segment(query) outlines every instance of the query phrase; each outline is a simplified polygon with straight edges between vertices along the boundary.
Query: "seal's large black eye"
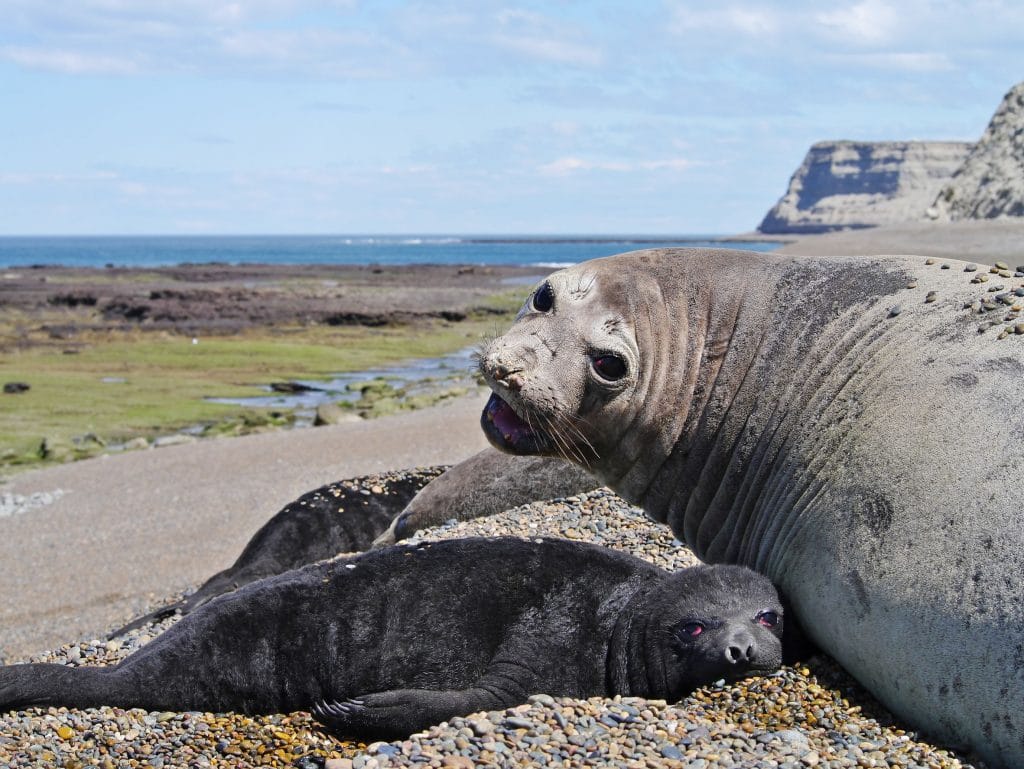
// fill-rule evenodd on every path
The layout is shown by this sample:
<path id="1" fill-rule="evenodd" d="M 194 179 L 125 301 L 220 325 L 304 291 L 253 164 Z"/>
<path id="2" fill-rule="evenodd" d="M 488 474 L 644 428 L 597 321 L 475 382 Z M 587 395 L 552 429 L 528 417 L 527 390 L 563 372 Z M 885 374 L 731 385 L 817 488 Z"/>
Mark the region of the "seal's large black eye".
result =
<path id="1" fill-rule="evenodd" d="M 758 613 L 756 616 L 758 623 L 767 628 L 774 628 L 778 623 L 779 619 L 778 614 L 774 611 L 766 610 Z"/>
<path id="2" fill-rule="evenodd" d="M 604 354 L 596 356 L 592 360 L 592 365 L 596 373 L 602 378 L 609 381 L 616 381 L 624 377 L 628 370 L 625 361 L 618 355 Z"/>
<path id="3" fill-rule="evenodd" d="M 532 304 L 534 309 L 539 312 L 547 312 L 552 309 L 554 302 L 554 292 L 549 282 L 545 282 L 542 286 L 537 289 L 534 294 L 532 300 Z"/>

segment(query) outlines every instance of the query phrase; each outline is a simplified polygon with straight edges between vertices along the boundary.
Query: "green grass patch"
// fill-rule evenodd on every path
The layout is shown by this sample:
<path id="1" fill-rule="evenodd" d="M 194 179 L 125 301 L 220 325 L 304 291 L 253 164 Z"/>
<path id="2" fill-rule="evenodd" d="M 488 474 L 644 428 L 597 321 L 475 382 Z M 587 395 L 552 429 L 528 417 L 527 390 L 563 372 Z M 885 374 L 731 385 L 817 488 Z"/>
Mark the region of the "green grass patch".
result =
<path id="1" fill-rule="evenodd" d="M 0 394 L 0 467 L 24 466 L 83 456 L 102 450 L 101 444 L 170 433 L 190 425 L 228 422 L 266 426 L 267 420 L 254 419 L 245 407 L 208 402 L 208 397 L 244 397 L 264 394 L 258 387 L 274 381 L 325 379 L 336 373 L 376 367 L 414 358 L 440 356 L 471 345 L 509 325 L 513 296 L 502 295 L 489 301 L 492 311 L 477 313 L 460 323 L 435 322 L 406 326 L 374 328 L 322 326 L 262 329 L 234 336 L 192 338 L 165 334 L 84 334 L 74 341 L 81 347 L 76 355 L 55 347 L 35 347 L 7 352 L 0 360 L 0 382 L 25 382 L 31 388 L 22 394 Z M 82 450 L 39 456 L 44 440 L 51 446 L 77 441 Z"/>

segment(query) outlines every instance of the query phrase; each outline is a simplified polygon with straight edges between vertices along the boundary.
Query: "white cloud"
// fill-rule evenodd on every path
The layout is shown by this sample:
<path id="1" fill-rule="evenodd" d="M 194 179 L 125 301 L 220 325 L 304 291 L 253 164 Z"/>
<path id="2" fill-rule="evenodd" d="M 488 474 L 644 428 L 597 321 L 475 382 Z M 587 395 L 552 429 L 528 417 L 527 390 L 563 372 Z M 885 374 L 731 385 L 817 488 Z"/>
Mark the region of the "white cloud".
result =
<path id="1" fill-rule="evenodd" d="M 587 170 L 593 167 L 590 163 L 579 158 L 573 157 L 564 157 L 540 166 L 541 173 L 548 175 L 563 175 L 580 170 Z"/>
<path id="2" fill-rule="evenodd" d="M 741 32 L 750 36 L 759 36 L 774 35 L 779 29 L 780 21 L 777 15 L 764 9 L 742 8 L 737 7 L 726 10 L 726 23 L 737 31 Z"/>
<path id="3" fill-rule="evenodd" d="M 557 136 L 568 137 L 574 137 L 580 134 L 581 127 L 579 122 L 570 120 L 563 120 L 559 121 L 555 121 L 550 124 L 550 128 L 553 134 Z"/>
<path id="4" fill-rule="evenodd" d="M 896 35 L 899 24 L 899 17 L 896 11 L 887 3 L 882 0 L 862 0 L 856 4 L 830 12 L 816 14 L 813 19 L 834 36 L 853 43 L 872 45 L 891 41 Z"/>
<path id="5" fill-rule="evenodd" d="M 3 4 L 7 19 L 35 24 L 47 19 L 55 26 L 67 29 L 81 29 L 100 27 L 133 26 L 136 31 L 151 30 L 157 25 L 176 28 L 189 27 L 197 29 L 209 25 L 231 25 L 254 21 L 262 22 L 308 12 L 351 9 L 355 4 L 355 0 L 249 0 L 242 2 L 227 0 L 49 0 L 45 4 L 30 0 L 4 0 Z"/>
<path id="6" fill-rule="evenodd" d="M 581 40 L 580 30 L 563 22 L 538 13 L 516 9 L 503 9 L 490 19 L 482 19 L 484 28 L 497 27 L 487 38 L 496 46 L 539 60 L 590 67 L 601 65 L 604 58 L 600 49 Z"/>
<path id="7" fill-rule="evenodd" d="M 180 207 L 187 207 L 191 205 L 195 191 L 191 188 L 186 186 L 165 184 L 136 180 L 123 180 L 116 185 L 116 191 L 125 198 L 158 202 L 162 204 L 174 204 Z"/>
<path id="8" fill-rule="evenodd" d="M 0 30 L 0 55 L 22 67 L 74 74 L 121 74 L 186 71 L 217 74 L 259 74 L 271 72 L 338 78 L 373 78 L 435 71 L 456 71 L 461 75 L 519 67 L 524 60 L 592 69 L 605 61 L 604 51 L 586 36 L 585 28 L 554 15 L 490 8 L 485 4 L 456 2 L 450 11 L 429 6 L 371 7 L 357 12 L 354 0 L 84 0 L 0 0 L 5 25 Z"/>
<path id="9" fill-rule="evenodd" d="M 565 176 L 576 172 L 587 171 L 629 172 L 642 171 L 655 171 L 666 170 L 676 172 L 687 170 L 693 166 L 693 162 L 683 158 L 670 158 L 658 160 L 636 161 L 623 161 L 589 160 L 574 156 L 566 156 L 539 166 L 539 170 L 543 175 L 558 176 Z"/>
<path id="10" fill-rule="evenodd" d="M 332 33 L 325 30 L 299 30 L 241 29 L 225 33 L 217 40 L 218 48 L 232 58 L 257 61 L 265 65 L 275 62 L 284 63 L 312 58 L 329 53 L 331 49 L 341 49 L 356 42 L 347 36 Z"/>
<path id="11" fill-rule="evenodd" d="M 0 57 L 27 68 L 76 75 L 110 74 L 119 75 L 133 74 L 139 70 L 136 63 L 127 59 L 102 54 L 56 49 L 12 46 L 0 49 Z"/>
<path id="12" fill-rule="evenodd" d="M 419 175 L 435 173 L 439 170 L 437 166 L 433 164 L 412 164 L 407 166 L 385 165 L 380 167 L 379 172 L 386 175 L 396 175 L 400 176 L 411 175 Z"/>
<path id="13" fill-rule="evenodd" d="M 316 75 L 375 76 L 375 66 L 394 60 L 398 53 L 387 37 L 369 31 L 355 31 L 346 12 L 354 3 L 342 1 L 326 2 L 311 0 L 249 0 L 245 3 L 201 0 L 101 0 L 34 2 L 28 0 L 0 0 L 5 12 L 5 25 L 0 31 L 0 57 L 26 68 L 73 74 L 138 74 L 187 70 L 219 74 L 282 71 L 304 72 Z"/>
<path id="14" fill-rule="evenodd" d="M 592 67 L 600 65 L 605 60 L 600 50 L 578 43 L 550 38 L 498 34 L 490 38 L 495 45 L 533 58 L 552 62 Z"/>
<path id="15" fill-rule="evenodd" d="M 783 24 L 782 14 L 774 9 L 750 6 L 730 6 L 708 10 L 693 10 L 691 6 L 679 5 L 673 11 L 669 29 L 677 34 L 684 34 L 695 31 L 713 30 L 728 33 L 738 33 L 750 37 L 761 37 L 774 36 Z"/>
<path id="16" fill-rule="evenodd" d="M 955 65 L 945 53 L 929 53 L 893 52 L 887 53 L 840 54 L 829 57 L 834 61 L 865 67 L 892 71 L 913 72 L 940 72 L 951 71 L 955 69 Z"/>
<path id="17" fill-rule="evenodd" d="M 606 61 L 605 50 L 591 37 L 589 26 L 557 17 L 557 7 L 545 14 L 516 8 L 494 8 L 489 2 L 456 2 L 438 8 L 438 4 L 412 4 L 394 16 L 395 32 L 408 45 L 415 45 L 431 65 L 449 68 L 455 63 L 459 76 L 466 75 L 466 58 L 473 60 L 469 71 L 490 72 L 503 68 L 518 67 L 524 60 L 589 68 L 600 66 Z"/>
<path id="18" fill-rule="evenodd" d="M 48 184 L 74 184 L 90 182 L 106 182 L 116 180 L 120 177 L 110 172 L 96 172 L 85 174 L 48 173 L 0 173 L 0 184 L 19 185 Z"/>

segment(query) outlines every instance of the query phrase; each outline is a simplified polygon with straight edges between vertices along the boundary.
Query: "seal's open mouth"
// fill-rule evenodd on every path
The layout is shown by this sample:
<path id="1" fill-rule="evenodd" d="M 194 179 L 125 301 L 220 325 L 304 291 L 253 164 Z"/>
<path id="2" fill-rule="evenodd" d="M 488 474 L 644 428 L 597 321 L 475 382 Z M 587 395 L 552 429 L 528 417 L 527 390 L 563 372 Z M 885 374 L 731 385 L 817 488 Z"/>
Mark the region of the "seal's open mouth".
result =
<path id="1" fill-rule="evenodd" d="M 546 435 L 531 428 L 529 424 L 518 415 L 510 405 L 496 394 L 492 394 L 481 415 L 481 426 L 489 441 L 500 450 L 516 454 L 540 454 L 546 449 L 548 442 Z"/>

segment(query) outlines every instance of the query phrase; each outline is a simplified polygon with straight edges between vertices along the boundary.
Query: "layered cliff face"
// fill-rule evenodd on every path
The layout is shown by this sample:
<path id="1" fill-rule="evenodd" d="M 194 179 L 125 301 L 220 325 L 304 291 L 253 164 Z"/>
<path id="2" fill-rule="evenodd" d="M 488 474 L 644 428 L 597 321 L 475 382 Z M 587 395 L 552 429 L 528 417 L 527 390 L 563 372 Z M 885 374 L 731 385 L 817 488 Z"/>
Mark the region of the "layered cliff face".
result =
<path id="1" fill-rule="evenodd" d="M 763 233 L 809 233 L 922 220 L 938 194 L 967 157 L 974 145 L 963 142 L 871 142 L 832 141 L 813 144 L 799 169 L 792 176 L 786 193 L 765 217 L 758 229 Z"/>
<path id="2" fill-rule="evenodd" d="M 932 218 L 943 220 L 982 219 L 1024 216 L 1024 83 L 1020 83 L 1007 93 L 981 138 L 948 183 L 942 186 L 929 213 Z"/>

